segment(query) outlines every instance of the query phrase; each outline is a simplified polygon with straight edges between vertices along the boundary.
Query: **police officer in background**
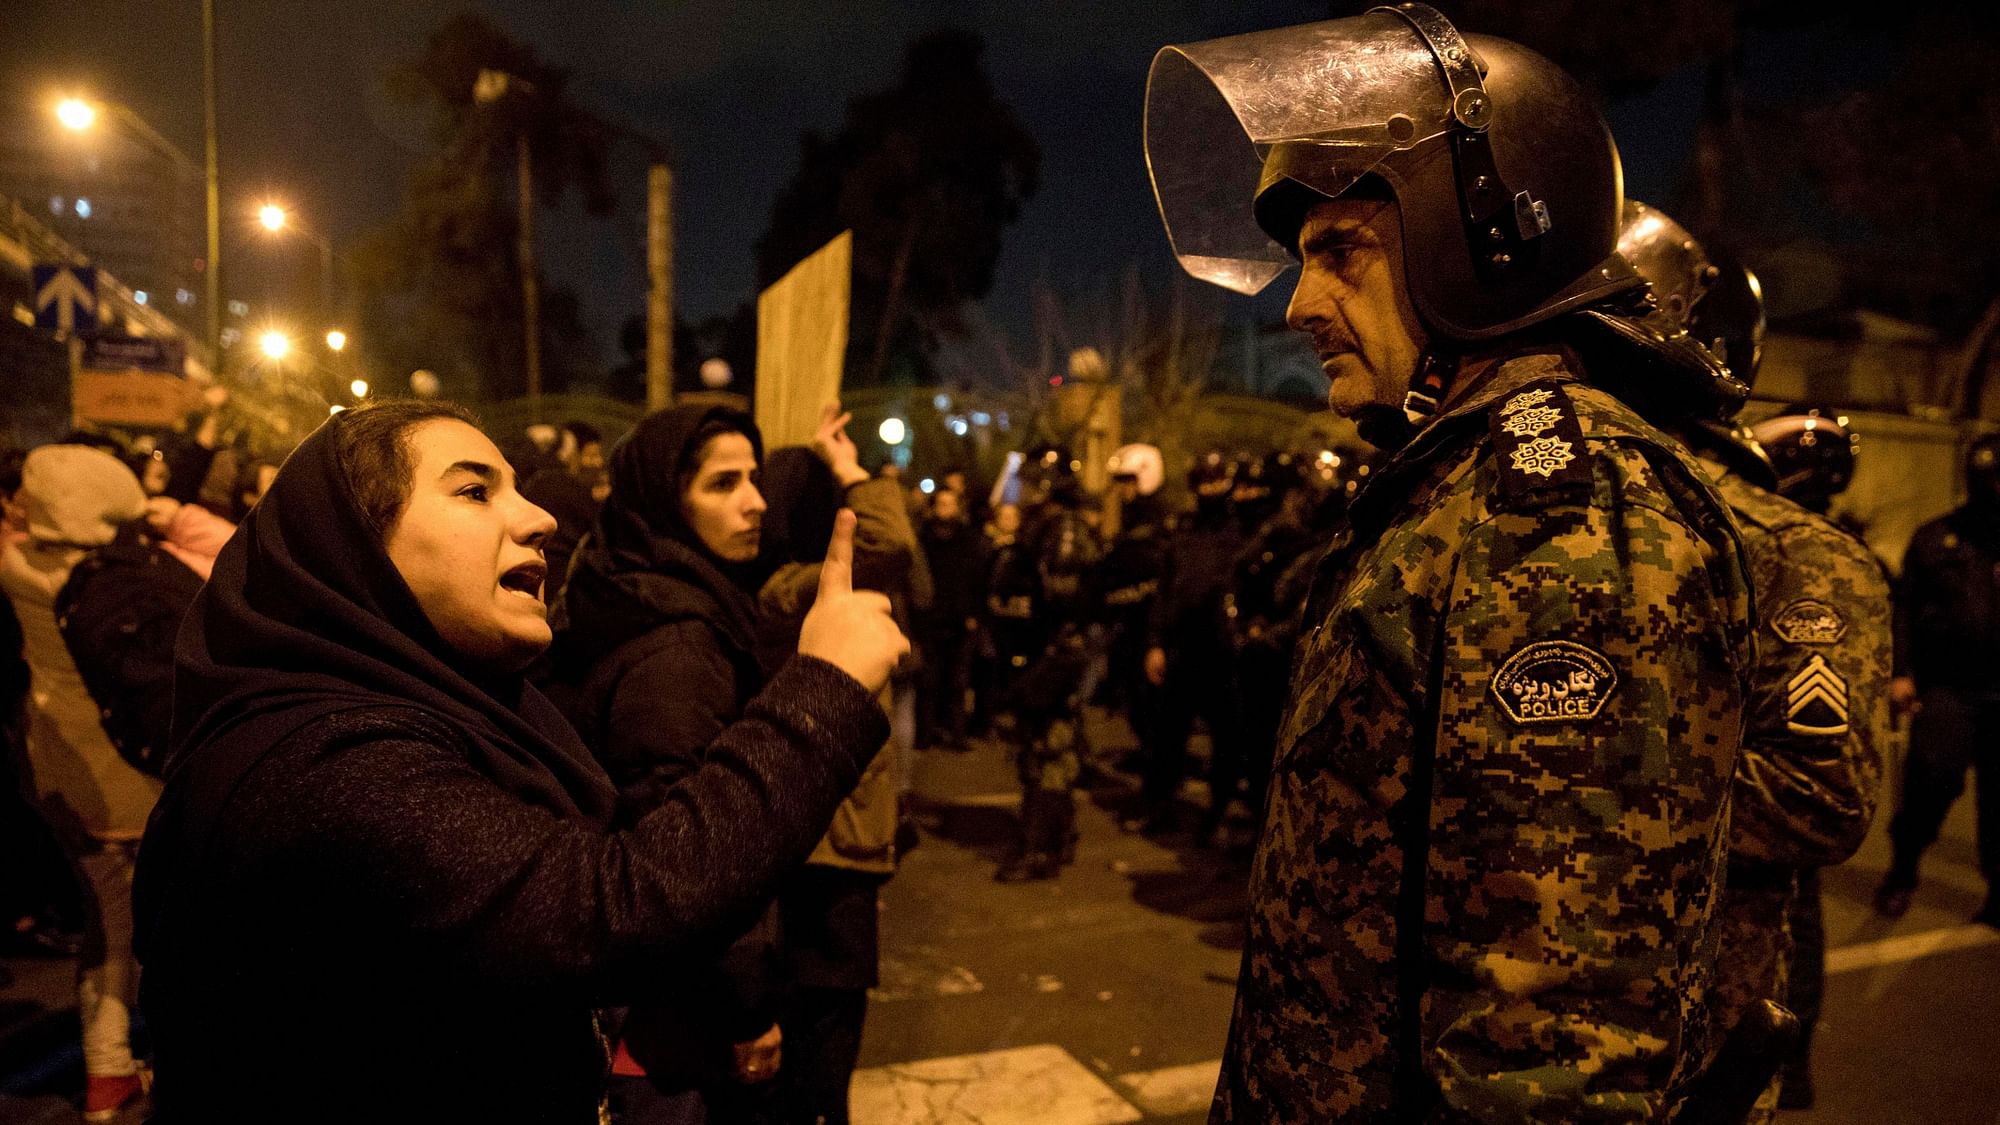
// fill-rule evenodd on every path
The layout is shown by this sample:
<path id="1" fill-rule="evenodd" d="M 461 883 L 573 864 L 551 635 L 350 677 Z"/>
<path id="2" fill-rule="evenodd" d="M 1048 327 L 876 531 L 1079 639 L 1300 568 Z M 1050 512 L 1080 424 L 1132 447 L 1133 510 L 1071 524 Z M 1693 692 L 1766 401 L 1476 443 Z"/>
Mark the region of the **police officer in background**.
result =
<path id="1" fill-rule="evenodd" d="M 1171 529 L 1169 513 L 1159 494 L 1164 481 L 1164 462 L 1160 451 L 1153 445 L 1134 443 L 1114 451 L 1109 466 L 1113 492 L 1119 506 L 1118 530 L 1103 559 L 1101 584 L 1107 622 L 1114 632 L 1110 643 L 1109 682 L 1117 704 L 1125 711 L 1136 732 L 1153 711 L 1144 674 L 1150 616 L 1157 594 Z"/>
<path id="2" fill-rule="evenodd" d="M 1963 790 L 1968 766 L 1978 771 L 1978 858 L 1989 894 L 1973 920 L 2000 928 L 2000 778 L 2000 630 L 2000 435 L 1988 435 L 1973 443 L 1965 457 L 1966 501 L 1954 511 L 1919 527 L 1906 553 L 1896 610 L 1894 701 L 1913 715 L 1899 807 L 1890 823 L 1893 861 L 1875 895 L 1875 909 L 1885 917 L 1900 918 L 1910 907 L 1923 854 L 1936 839 L 1950 806 Z"/>
<path id="3" fill-rule="evenodd" d="M 1809 406 L 1788 406 L 1779 414 L 1750 426 L 1751 436 L 1767 454 L 1777 474 L 1777 493 L 1857 536 L 1859 530 L 1830 515 L 1831 502 L 1845 490 L 1852 477 L 1858 440 L 1833 411 Z M 1816 1101 L 1810 1067 L 1810 1048 L 1824 1002 L 1826 940 L 1819 866 L 1806 866 L 1798 871 L 1797 891 L 1787 918 L 1793 948 L 1787 986 L 1787 1004 L 1800 1021 L 1800 1035 L 1781 1070 L 1780 1109 L 1809 1109 Z M 1886 576 L 1886 570 L 1871 552 L 1870 559 Z"/>
<path id="4" fill-rule="evenodd" d="M 1084 753 L 1083 705 L 1090 692 L 1088 676 L 1094 655 L 1087 629 L 1102 613 L 1095 571 L 1103 556 L 1100 542 L 1079 511 L 1081 496 L 1076 463 L 1066 450 L 1047 446 L 1029 457 L 1023 497 L 1031 504 L 1006 573 L 996 576 L 996 591 L 1013 608 L 1027 610 L 1011 660 L 1016 670 L 1007 694 L 1007 706 L 1013 715 L 1017 770 L 1023 789 L 1020 844 L 994 875 L 1002 883 L 1055 878 L 1075 853 L 1074 794 Z"/>
<path id="5" fill-rule="evenodd" d="M 1311 521 L 1326 492 L 1309 486 L 1301 459 L 1287 450 L 1268 454 L 1239 474 L 1236 492 L 1239 519 L 1250 539 L 1235 561 L 1230 585 L 1224 595 L 1223 622 L 1232 655 L 1234 707 L 1240 734 L 1234 741 L 1241 757 L 1236 767 L 1245 785 L 1244 800 L 1255 823 L 1260 825 L 1269 767 L 1284 705 L 1303 591 L 1282 591 L 1283 578 L 1319 540 Z M 1237 786 L 1232 775 L 1216 784 L 1210 831 L 1220 828 L 1228 801 Z"/>
<path id="6" fill-rule="evenodd" d="M 1717 1021 L 1731 1027 L 1758 1001 L 1786 1001 L 1793 960 L 1790 924 L 1802 875 L 1813 879 L 1811 928 L 1818 929 L 1817 871 L 1848 859 L 1866 836 L 1877 802 L 1889 723 L 1888 688 L 1891 660 L 1890 595 L 1886 574 L 1865 544 L 1818 513 L 1779 495 L 1780 479 L 1751 431 L 1730 425 L 1754 381 L 1764 327 L 1763 301 L 1754 275 L 1720 254 L 1712 254 L 1669 216 L 1629 200 L 1619 250 L 1648 279 L 1654 301 L 1650 315 L 1601 321 L 1630 345 L 1627 398 L 1694 450 L 1736 518 L 1749 566 L 1754 602 L 1761 619 L 1746 728 L 1735 772 L 1727 885 L 1721 907 Z M 1800 429 L 1815 441 L 1849 443 L 1830 420 L 1802 419 Z M 1771 1081 L 1747 1121 L 1769 1122 L 1780 1105 L 1779 1084 Z M 1792 1059 L 1793 1100 L 1811 1101 L 1803 1049 Z M 1818 949 L 1806 948 L 1808 974 L 1823 974 L 1823 938 Z M 1794 490 L 1810 493 L 1818 474 L 1788 473 Z M 1794 428 L 1783 419 L 1765 430 L 1777 437 Z"/>
<path id="7" fill-rule="evenodd" d="M 1727 799 L 1743 721 L 1752 627 L 1745 571 L 1724 504 L 1687 452 L 1600 388 L 1571 345 L 1581 310 L 1641 301 L 1642 280 L 1615 252 L 1622 203 L 1616 149 L 1588 94 L 1548 61 L 1504 40 L 1463 36 L 1432 8 L 1409 4 L 1360 16 L 1162 50 L 1149 74 L 1147 158 L 1173 247 L 1190 273 L 1245 293 L 1260 290 L 1295 257 L 1303 263 L 1287 322 L 1311 338 L 1330 382 L 1329 402 L 1390 456 L 1358 498 L 1314 576 L 1256 857 L 1242 973 L 1212 1121 L 1660 1121 L 1676 1113 L 1711 1052 L 1715 906 L 1725 863 Z"/>
<path id="8" fill-rule="evenodd" d="M 1239 760 L 1231 742 L 1236 733 L 1232 704 L 1230 654 L 1223 634 L 1221 598 L 1245 538 L 1231 510 L 1236 465 L 1220 451 L 1211 450 L 1196 459 L 1187 476 L 1196 507 L 1179 521 L 1168 547 L 1150 620 L 1144 672 L 1158 705 L 1152 718 L 1139 729 L 1143 760 L 1140 811 L 1123 822 L 1126 829 L 1162 834 L 1178 828 L 1177 795 L 1186 772 L 1186 745 L 1198 717 L 1209 730 L 1211 765 Z"/>

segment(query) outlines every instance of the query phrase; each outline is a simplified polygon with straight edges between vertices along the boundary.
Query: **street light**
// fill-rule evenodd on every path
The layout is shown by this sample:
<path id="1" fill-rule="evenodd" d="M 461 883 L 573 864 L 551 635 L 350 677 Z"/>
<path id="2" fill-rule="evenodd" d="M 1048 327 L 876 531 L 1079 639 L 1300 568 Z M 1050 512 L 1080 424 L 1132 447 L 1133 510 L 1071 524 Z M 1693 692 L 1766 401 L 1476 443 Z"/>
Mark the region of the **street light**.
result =
<path id="1" fill-rule="evenodd" d="M 59 103 L 56 109 L 57 117 L 63 126 L 73 131 L 83 131 L 89 129 L 95 122 L 98 113 L 94 106 L 80 98 L 66 98 Z"/>
<path id="2" fill-rule="evenodd" d="M 326 333 L 325 342 L 330 351 L 341 352 L 348 342 L 346 333 L 338 329 L 331 329 Z"/>
<path id="3" fill-rule="evenodd" d="M 275 202 L 267 202 L 259 206 L 257 214 L 258 222 L 265 230 L 274 234 L 293 231 L 315 243 L 320 251 L 320 277 L 323 314 L 330 320 L 334 313 L 334 271 L 333 248 L 329 239 L 295 221 L 289 211 L 282 205 Z M 332 344 L 329 336 L 329 345 L 337 351 L 339 347 Z"/>
<path id="4" fill-rule="evenodd" d="M 207 344 L 211 353 L 210 361 L 219 368 L 221 356 L 220 231 L 217 205 L 219 176 L 216 164 L 216 145 L 212 88 L 207 90 L 206 165 L 198 164 L 130 108 L 115 102 L 96 102 L 80 97 L 63 97 L 53 109 L 60 126 L 74 132 L 85 132 L 95 128 L 101 115 L 107 113 L 123 128 L 191 176 L 204 178 L 207 192 L 207 248 L 203 266 L 206 295 Z M 212 0 L 203 0 L 205 72 L 212 87 Z"/>
<path id="5" fill-rule="evenodd" d="M 259 338 L 259 348 L 266 357 L 274 361 L 283 360 L 291 351 L 291 341 L 282 331 L 271 329 L 262 333 Z"/>
<path id="6" fill-rule="evenodd" d="M 357 378 L 351 382 L 349 388 L 354 398 L 365 398 L 369 391 L 369 385 L 366 380 Z"/>

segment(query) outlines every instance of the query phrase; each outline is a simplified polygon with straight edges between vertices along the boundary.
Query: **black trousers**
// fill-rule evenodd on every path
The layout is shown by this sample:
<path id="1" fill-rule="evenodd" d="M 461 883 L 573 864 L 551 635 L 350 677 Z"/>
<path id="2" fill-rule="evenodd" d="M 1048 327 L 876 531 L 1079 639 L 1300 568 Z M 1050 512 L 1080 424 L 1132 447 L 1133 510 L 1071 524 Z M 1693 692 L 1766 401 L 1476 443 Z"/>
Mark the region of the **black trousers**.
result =
<path id="1" fill-rule="evenodd" d="M 780 1019 L 784 1040 L 778 1092 L 783 1125 L 848 1125 L 849 1088 L 860 1050 L 867 1005 L 867 989 L 797 987 L 786 1002 Z"/>
<path id="2" fill-rule="evenodd" d="M 1892 876 L 1914 883 L 1922 855 L 1935 842 L 1949 809 L 1963 791 L 1968 767 L 1977 772 L 1977 828 L 1979 865 L 1990 887 L 2000 883 L 2000 774 L 2000 698 L 1953 688 L 1933 687 L 1921 692 L 1921 709 L 1913 718 L 1899 806 L 1889 826 L 1893 847 Z"/>
<path id="3" fill-rule="evenodd" d="M 1797 873 L 1796 889 L 1788 919 L 1794 947 L 1785 1003 L 1800 1019 L 1801 1033 L 1786 1064 L 1792 1070 L 1802 1069 L 1809 1063 L 1811 1040 L 1822 1010 L 1825 985 L 1826 938 L 1821 897 L 1821 873 L 1819 868 L 1804 868 Z"/>
<path id="4" fill-rule="evenodd" d="M 1234 699 L 1234 682 L 1230 665 L 1213 648 L 1221 647 L 1218 639 L 1208 652 L 1194 649 L 1168 650 L 1168 674 L 1163 688 L 1149 688 L 1137 706 L 1153 717 L 1138 728 L 1144 757 L 1141 794 L 1150 806 L 1165 807 L 1175 799 L 1187 771 L 1187 744 L 1197 717 L 1204 722 L 1211 735 L 1211 818 L 1219 817 L 1243 775 L 1244 767 Z"/>
<path id="5" fill-rule="evenodd" d="M 918 686 L 918 745 L 926 747 L 964 744 L 967 732 L 966 698 L 972 680 L 973 636 L 964 629 L 962 621 L 951 621 L 923 637 L 923 670 Z"/>

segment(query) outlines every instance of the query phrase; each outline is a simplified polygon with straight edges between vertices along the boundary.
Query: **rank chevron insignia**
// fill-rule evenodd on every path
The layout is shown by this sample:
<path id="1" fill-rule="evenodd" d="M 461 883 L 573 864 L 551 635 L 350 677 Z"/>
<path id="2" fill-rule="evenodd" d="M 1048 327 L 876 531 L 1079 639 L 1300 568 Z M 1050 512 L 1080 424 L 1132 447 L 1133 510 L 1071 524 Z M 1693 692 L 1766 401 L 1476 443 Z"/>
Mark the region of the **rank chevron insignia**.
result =
<path id="1" fill-rule="evenodd" d="M 1811 736 L 1841 736 L 1849 732 L 1849 693 L 1847 683 L 1828 664 L 1823 656 L 1815 655 L 1787 682 L 1787 729 L 1796 734 Z"/>

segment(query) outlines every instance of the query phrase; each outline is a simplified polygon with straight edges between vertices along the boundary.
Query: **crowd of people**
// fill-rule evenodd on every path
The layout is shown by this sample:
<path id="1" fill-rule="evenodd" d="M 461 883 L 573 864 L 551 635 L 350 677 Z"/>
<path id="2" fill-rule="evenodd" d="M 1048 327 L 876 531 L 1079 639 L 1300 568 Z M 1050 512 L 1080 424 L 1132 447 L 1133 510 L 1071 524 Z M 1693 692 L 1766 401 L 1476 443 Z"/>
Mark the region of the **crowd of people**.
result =
<path id="1" fill-rule="evenodd" d="M 81 432 L 1 461 L 6 885 L 1 941 L 78 958 L 86 1121 L 842 1122 L 879 959 L 878 893 L 918 838 L 909 808 L 918 752 L 1006 748 L 1022 784 L 1018 835 L 999 882 L 1057 879 L 1080 845 L 1075 802 L 1096 731 L 1122 713 L 1137 742 L 1125 829 L 1253 852 L 1245 957 L 1212 1116 L 1215 1121 L 1759 1121 L 1812 1099 L 1808 1054 L 1825 958 L 1816 872 L 1853 854 L 1876 810 L 1891 708 L 1916 716 L 1880 913 L 1907 911 L 1922 859 L 2000 705 L 2000 438 L 1971 446 L 1965 505 L 1918 531 L 1894 606 L 1884 568 L 1827 510 L 1853 472 L 1853 440 L 1837 414 L 1801 406 L 1742 428 L 1763 320 L 1755 279 L 1656 211 L 1622 200 L 1615 148 L 1590 100 L 1548 61 L 1408 4 L 1353 19 L 1162 51 L 1146 140 L 1163 216 L 1191 273 L 1252 292 L 1292 260 L 1303 269 L 1286 318 L 1319 352 L 1333 404 L 1373 447 L 1197 453 L 1183 470 L 1147 444 L 1118 449 L 1095 496 L 1076 450 L 1038 444 L 989 483 L 952 468 L 928 491 L 865 465 L 835 402 L 808 444 L 770 450 L 749 414 L 709 402 L 667 407 L 613 440 L 581 421 L 495 441 L 456 405 L 393 399 L 338 413 L 275 464 L 221 433 L 221 395 L 181 430 L 132 440 Z M 1205 808 L 1185 803 L 1196 729 L 1207 730 Z M 1980 817 L 1982 865 L 2000 878 L 2000 815 Z M 1335 71 L 1369 98 L 1303 98 Z M 150 1066 L 133 1052 L 134 1005 L 150 1029 Z"/>

